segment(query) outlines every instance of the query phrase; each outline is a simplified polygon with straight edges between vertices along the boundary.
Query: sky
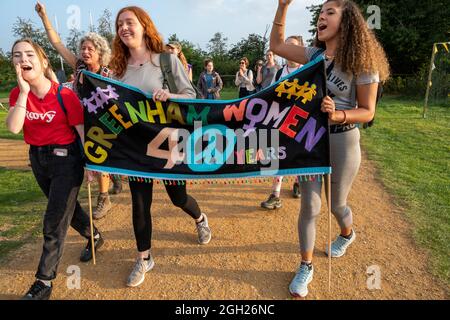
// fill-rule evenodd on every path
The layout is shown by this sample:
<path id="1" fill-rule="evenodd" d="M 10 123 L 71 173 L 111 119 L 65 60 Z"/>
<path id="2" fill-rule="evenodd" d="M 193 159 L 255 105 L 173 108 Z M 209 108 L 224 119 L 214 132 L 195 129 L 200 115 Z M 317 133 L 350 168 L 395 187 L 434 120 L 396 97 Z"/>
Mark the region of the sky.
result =
<path id="1" fill-rule="evenodd" d="M 70 28 L 70 24 L 76 22 L 74 12 L 79 11 L 81 31 L 87 31 L 90 25 L 91 15 L 95 25 L 105 8 L 113 13 L 113 20 L 121 8 L 128 5 L 136 5 L 145 9 L 150 15 L 158 30 L 166 40 L 171 35 L 175 33 L 180 40 L 187 40 L 205 49 L 208 42 L 216 32 L 222 32 L 224 36 L 228 38 L 228 45 L 234 44 L 252 33 L 263 35 L 267 26 L 272 24 L 279 0 L 134 0 L 130 1 L 106 0 L 41 0 L 46 7 L 48 15 L 55 26 L 55 15 L 59 26 L 59 31 L 64 41 L 68 35 Z M 9 51 L 15 39 L 12 33 L 12 27 L 19 17 L 31 20 L 37 26 L 41 27 L 41 21 L 34 9 L 36 0 L 18 0 L 16 1 L 0 1 L 0 29 L 4 32 L 0 38 L 0 47 L 5 53 Z M 287 19 L 286 35 L 302 35 L 305 40 L 311 37 L 309 33 L 311 16 L 306 7 L 312 4 L 321 4 L 323 0 L 295 0 L 290 6 Z"/>

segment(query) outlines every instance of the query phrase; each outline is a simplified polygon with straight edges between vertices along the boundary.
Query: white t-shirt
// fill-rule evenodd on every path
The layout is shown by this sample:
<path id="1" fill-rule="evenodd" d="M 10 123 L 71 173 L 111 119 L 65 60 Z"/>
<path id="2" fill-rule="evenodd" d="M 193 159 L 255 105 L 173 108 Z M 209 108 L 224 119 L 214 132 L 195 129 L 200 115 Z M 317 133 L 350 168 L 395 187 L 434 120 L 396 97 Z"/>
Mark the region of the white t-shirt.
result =
<path id="1" fill-rule="evenodd" d="M 327 82 L 328 94 L 334 101 L 338 110 L 350 110 L 356 108 L 356 106 L 352 104 L 352 88 L 353 74 L 342 72 L 339 66 L 335 65 L 332 71 L 328 75 Z M 379 83 L 379 73 L 375 74 L 362 74 L 356 78 L 356 85 L 363 85 L 375 83 Z M 306 47 L 306 56 L 310 62 L 314 54 L 321 49 L 314 47 Z M 332 61 L 326 61 L 326 68 L 328 68 Z"/>
<path id="2" fill-rule="evenodd" d="M 151 93 L 155 90 L 163 88 L 164 79 L 160 64 L 160 54 L 153 54 L 152 59 L 153 63 L 149 61 L 141 66 L 134 66 L 128 65 L 127 69 L 123 77 L 117 80 L 138 88 L 146 93 Z M 178 94 L 183 94 L 188 95 L 190 99 L 195 99 L 196 93 L 191 84 L 184 68 L 180 60 L 174 55 L 170 55 L 173 76 L 178 92 L 172 92 Z"/>
<path id="3" fill-rule="evenodd" d="M 274 75 L 270 85 L 274 84 L 276 82 L 282 78 L 285 77 L 301 68 L 304 65 L 299 65 L 299 66 L 295 68 L 290 68 L 287 64 L 283 66 L 282 69 L 283 70 L 279 79 L 276 79 L 277 75 L 277 74 L 279 71 Z"/>

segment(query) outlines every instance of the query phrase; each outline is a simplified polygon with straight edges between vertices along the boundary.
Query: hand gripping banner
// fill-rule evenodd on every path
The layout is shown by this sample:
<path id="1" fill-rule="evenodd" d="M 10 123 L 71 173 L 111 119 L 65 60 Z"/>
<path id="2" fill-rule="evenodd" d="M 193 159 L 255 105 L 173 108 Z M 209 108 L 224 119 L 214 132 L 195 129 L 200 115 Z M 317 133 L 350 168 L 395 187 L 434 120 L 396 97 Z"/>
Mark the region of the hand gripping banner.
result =
<path id="1" fill-rule="evenodd" d="M 154 178 L 166 180 L 209 179 L 229 179 L 267 176 L 312 175 L 330 174 L 329 136 L 327 115 L 320 111 L 321 102 L 326 93 L 326 78 L 323 58 L 319 58 L 262 91 L 243 99 L 228 101 L 198 100 L 173 100 L 166 102 L 154 102 L 150 93 L 145 93 L 134 87 L 85 71 L 83 84 L 79 90 L 85 113 L 85 144 L 84 149 L 87 160 L 87 168 L 91 170 L 142 178 Z"/>

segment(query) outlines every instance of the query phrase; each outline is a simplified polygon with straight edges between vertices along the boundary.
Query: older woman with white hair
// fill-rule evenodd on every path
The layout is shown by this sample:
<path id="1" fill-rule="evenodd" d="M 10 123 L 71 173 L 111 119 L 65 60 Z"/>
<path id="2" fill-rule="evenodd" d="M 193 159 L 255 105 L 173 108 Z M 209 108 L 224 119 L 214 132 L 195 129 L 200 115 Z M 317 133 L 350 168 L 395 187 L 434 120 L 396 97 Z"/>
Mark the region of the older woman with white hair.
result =
<path id="1" fill-rule="evenodd" d="M 57 32 L 54 30 L 46 12 L 45 6 L 38 1 L 35 8 L 42 21 L 51 44 L 63 58 L 73 69 L 75 74 L 75 78 L 72 89 L 77 93 L 77 85 L 82 82 L 82 71 L 87 70 L 105 77 L 110 77 L 110 71 L 107 67 L 110 61 L 111 55 L 111 49 L 106 39 L 98 34 L 91 32 L 86 34 L 80 41 L 79 52 L 78 56 L 67 48 L 62 42 Z M 99 185 L 99 194 L 96 208 L 93 213 L 94 219 L 101 219 L 108 213 L 112 206 L 109 196 L 109 190 L 110 178 L 108 174 L 101 174 L 98 179 Z M 121 193 L 122 187 L 120 177 L 114 180 L 113 194 Z"/>

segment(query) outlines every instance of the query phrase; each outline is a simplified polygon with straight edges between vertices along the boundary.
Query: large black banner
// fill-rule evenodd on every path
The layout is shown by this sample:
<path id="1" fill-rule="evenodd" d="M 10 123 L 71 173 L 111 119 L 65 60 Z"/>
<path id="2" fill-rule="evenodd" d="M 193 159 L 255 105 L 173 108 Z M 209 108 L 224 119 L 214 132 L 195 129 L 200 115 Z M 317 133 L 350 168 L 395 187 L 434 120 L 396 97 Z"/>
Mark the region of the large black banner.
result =
<path id="1" fill-rule="evenodd" d="M 170 180 L 236 178 L 278 175 L 318 175 L 331 173 L 329 154 L 329 138 L 327 116 L 320 111 L 321 102 L 326 93 L 326 78 L 323 58 L 319 58 L 265 90 L 243 99 L 228 101 L 196 100 L 175 100 L 162 103 L 153 101 L 150 94 L 120 82 L 105 78 L 85 71 L 83 86 L 79 90 L 85 110 L 85 152 L 87 159 L 87 167 L 92 170 L 145 178 L 158 178 Z"/>

